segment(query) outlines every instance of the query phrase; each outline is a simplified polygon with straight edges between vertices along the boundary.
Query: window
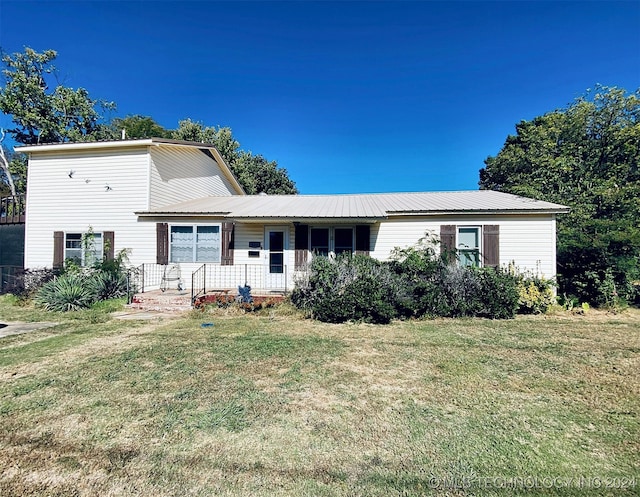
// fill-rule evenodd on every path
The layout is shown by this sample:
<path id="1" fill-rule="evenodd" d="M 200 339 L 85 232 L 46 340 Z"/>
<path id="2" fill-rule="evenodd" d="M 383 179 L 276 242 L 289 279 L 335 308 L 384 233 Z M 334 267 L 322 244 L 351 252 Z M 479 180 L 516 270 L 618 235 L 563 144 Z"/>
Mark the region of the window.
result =
<path id="1" fill-rule="evenodd" d="M 473 266 L 480 266 L 480 227 L 458 227 L 457 234 L 457 241 L 458 257 L 460 265 L 464 267 Z"/>
<path id="2" fill-rule="evenodd" d="M 171 226 L 170 233 L 170 261 L 176 263 L 185 262 L 220 262 L 221 246 L 220 225 L 204 225 L 190 226 L 177 225 Z"/>
<path id="3" fill-rule="evenodd" d="M 324 256 L 328 256 L 331 251 L 337 255 L 345 252 L 349 253 L 353 253 L 354 247 L 354 229 L 351 227 L 335 227 L 331 228 L 327 227 L 314 227 L 310 229 L 310 241 L 309 248 L 312 254 Z"/>
<path id="4" fill-rule="evenodd" d="M 310 249 L 313 254 L 324 256 L 328 256 L 329 250 L 329 228 L 311 228 L 310 233 Z"/>
<path id="5" fill-rule="evenodd" d="M 90 266 L 102 260 L 103 256 L 103 250 L 104 246 L 102 233 L 88 232 L 84 233 L 65 233 L 65 246 L 64 259 L 72 261 L 76 264 L 83 267 Z"/>
<path id="6" fill-rule="evenodd" d="M 342 253 L 353 253 L 353 228 L 334 228 L 334 243 L 336 256 Z"/>

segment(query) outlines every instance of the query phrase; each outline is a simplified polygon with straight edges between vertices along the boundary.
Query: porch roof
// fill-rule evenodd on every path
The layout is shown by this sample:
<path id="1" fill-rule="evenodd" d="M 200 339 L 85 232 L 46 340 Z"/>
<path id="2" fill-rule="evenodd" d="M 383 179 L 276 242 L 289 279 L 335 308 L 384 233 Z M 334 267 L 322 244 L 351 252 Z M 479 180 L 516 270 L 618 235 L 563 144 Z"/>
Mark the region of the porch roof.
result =
<path id="1" fill-rule="evenodd" d="M 210 216 L 243 220 L 292 219 L 330 219 L 379 220 L 393 216 L 492 213 L 518 214 L 549 213 L 566 213 L 570 209 L 562 205 L 489 190 L 476 191 L 396 193 L 335 195 L 255 195 L 245 196 L 207 197 L 135 213 L 144 217 L 163 217 Z"/>

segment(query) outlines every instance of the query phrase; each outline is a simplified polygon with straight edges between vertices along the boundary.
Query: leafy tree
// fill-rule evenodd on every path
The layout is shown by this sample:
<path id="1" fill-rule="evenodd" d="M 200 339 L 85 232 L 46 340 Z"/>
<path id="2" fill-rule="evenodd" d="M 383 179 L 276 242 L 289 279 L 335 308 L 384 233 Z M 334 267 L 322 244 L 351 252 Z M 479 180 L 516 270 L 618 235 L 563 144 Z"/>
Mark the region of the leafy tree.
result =
<path id="1" fill-rule="evenodd" d="M 125 130 L 125 137 L 129 139 L 146 138 L 154 137 L 163 138 L 172 138 L 172 130 L 167 130 L 150 117 L 139 115 L 130 115 L 123 118 L 114 118 L 111 123 L 112 133 L 115 137 L 122 136 L 122 131 Z"/>
<path id="2" fill-rule="evenodd" d="M 294 182 L 289 178 L 286 170 L 278 167 L 276 162 L 266 160 L 263 156 L 240 150 L 239 144 L 228 127 L 206 127 L 201 123 L 187 119 L 180 121 L 177 129 L 168 131 L 148 116 L 132 115 L 122 118 L 116 118 L 110 123 L 104 122 L 103 113 L 116 108 L 114 103 L 89 98 L 88 90 L 68 88 L 57 83 L 53 62 L 57 56 L 56 50 L 47 50 L 41 53 L 27 47 L 23 53 L 2 54 L 4 86 L 0 87 L 0 111 L 12 117 L 14 127 L 7 130 L 19 144 L 29 144 L 72 141 L 89 141 L 121 138 L 123 128 L 127 138 L 140 138 L 157 137 L 208 143 L 213 144 L 225 159 L 247 193 L 289 194 L 298 193 Z M 1 161 L 1 177 L 13 192 L 10 179 L 16 179 L 16 191 L 24 191 L 24 179 L 27 175 L 25 158 L 15 157 Z"/>
<path id="3" fill-rule="evenodd" d="M 40 53 L 26 46 L 24 53 L 3 54 L 1 59 L 4 66 L 2 73 L 6 82 L 0 89 L 0 111 L 11 116 L 15 127 L 7 130 L 17 142 L 24 144 L 71 141 L 90 141 L 112 137 L 111 129 L 103 122 L 103 112 L 116 108 L 113 103 L 90 98 L 88 91 L 82 88 L 74 89 L 57 84 L 53 62 L 57 56 L 56 50 L 47 50 Z"/>
<path id="4" fill-rule="evenodd" d="M 516 135 L 509 136 L 498 156 L 486 158 L 485 167 L 480 170 L 480 187 L 564 204 L 571 207 L 571 212 L 558 218 L 558 272 L 561 291 L 597 305 L 615 305 L 619 298 L 637 302 L 639 297 L 640 261 L 640 90 L 629 94 L 623 89 L 598 86 L 565 108 L 516 124 Z"/>

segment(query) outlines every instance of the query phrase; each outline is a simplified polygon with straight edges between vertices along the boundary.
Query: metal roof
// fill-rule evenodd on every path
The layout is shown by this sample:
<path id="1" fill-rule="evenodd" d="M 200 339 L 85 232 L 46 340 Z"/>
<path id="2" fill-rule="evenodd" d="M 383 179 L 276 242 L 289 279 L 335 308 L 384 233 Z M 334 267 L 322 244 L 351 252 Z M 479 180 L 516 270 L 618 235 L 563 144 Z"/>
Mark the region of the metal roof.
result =
<path id="1" fill-rule="evenodd" d="M 404 215 L 427 215 L 473 213 L 561 213 L 570 211 L 566 206 L 505 193 L 486 190 L 472 191 L 330 195 L 266 195 L 207 197 L 137 213 L 141 216 L 212 216 L 246 220 L 285 219 L 336 219 L 375 220 Z"/>
<path id="2" fill-rule="evenodd" d="M 148 138 L 132 138 L 109 140 L 102 140 L 82 142 L 59 142 L 24 145 L 19 145 L 14 148 L 16 152 L 32 153 L 37 152 L 57 151 L 80 150 L 110 148 L 123 148 L 138 147 L 163 144 L 167 145 L 186 146 L 200 148 L 215 148 L 215 145 L 208 143 L 169 139 L 163 138 L 152 137 Z"/>

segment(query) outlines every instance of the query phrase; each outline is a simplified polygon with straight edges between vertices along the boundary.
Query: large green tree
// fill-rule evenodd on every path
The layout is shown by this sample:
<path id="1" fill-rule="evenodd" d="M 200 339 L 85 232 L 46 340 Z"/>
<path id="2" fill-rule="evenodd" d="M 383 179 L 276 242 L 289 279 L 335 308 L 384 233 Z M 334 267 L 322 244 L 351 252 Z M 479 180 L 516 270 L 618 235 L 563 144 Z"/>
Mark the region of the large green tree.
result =
<path id="1" fill-rule="evenodd" d="M 571 212 L 558 218 L 558 276 L 561 292 L 598 305 L 614 304 L 619 298 L 638 303 L 640 292 L 640 91 L 629 93 L 622 89 L 598 86 L 566 107 L 517 124 L 515 135 L 509 136 L 498 156 L 486 158 L 485 167 L 480 170 L 480 187 L 560 203 L 571 207 Z"/>
<path id="2" fill-rule="evenodd" d="M 115 108 L 115 103 L 92 99 L 85 88 L 74 89 L 58 83 L 53 62 L 58 54 L 53 50 L 47 50 L 41 53 L 27 47 L 23 52 L 2 55 L 4 84 L 0 89 L 0 111 L 11 116 L 14 126 L 7 130 L 18 143 L 25 144 L 72 141 L 90 141 L 113 137 L 111 129 L 104 121 L 104 113 Z"/>
<path id="3" fill-rule="evenodd" d="M 150 117 L 139 115 L 130 115 L 123 118 L 117 117 L 111 121 L 111 126 L 114 137 L 123 137 L 129 139 L 134 139 L 155 137 L 160 138 L 172 138 L 172 131 L 164 128 Z"/>
<path id="4" fill-rule="evenodd" d="M 267 160 L 262 156 L 241 150 L 229 127 L 210 127 L 189 119 L 179 121 L 177 129 L 171 130 L 163 127 L 149 116 L 131 115 L 107 122 L 103 116 L 109 111 L 115 109 L 115 103 L 92 99 L 84 88 L 74 89 L 58 84 L 53 63 L 58 54 L 52 49 L 40 53 L 28 47 L 22 52 L 2 55 L 4 85 L 0 87 L 0 111 L 12 117 L 13 127 L 7 130 L 16 142 L 23 144 L 31 144 L 72 141 L 92 141 L 106 139 L 121 139 L 123 129 L 126 138 L 142 138 L 157 137 L 208 143 L 213 144 L 225 159 L 247 193 L 288 194 L 298 193 L 295 184 L 290 178 L 286 170 L 278 167 L 276 162 Z M 24 192 L 26 173 L 26 162 L 20 154 L 6 154 L 5 160 L 0 156 L 0 181 L 7 185 L 3 190 Z"/>

